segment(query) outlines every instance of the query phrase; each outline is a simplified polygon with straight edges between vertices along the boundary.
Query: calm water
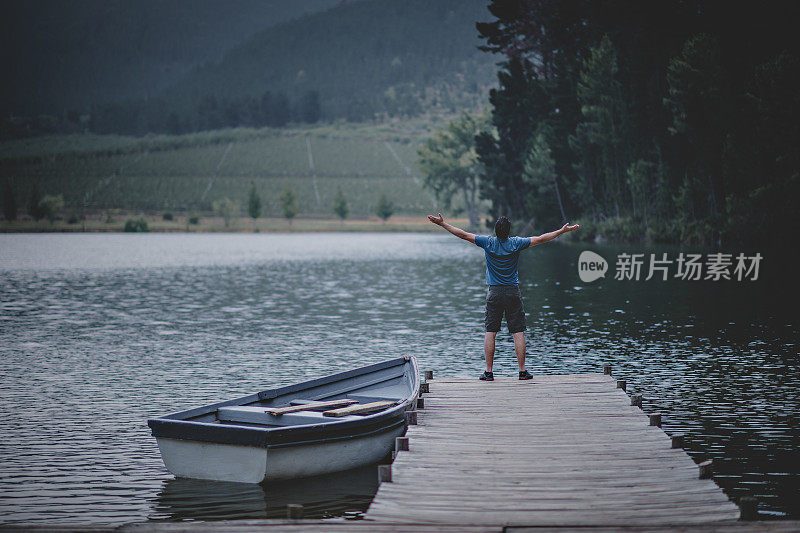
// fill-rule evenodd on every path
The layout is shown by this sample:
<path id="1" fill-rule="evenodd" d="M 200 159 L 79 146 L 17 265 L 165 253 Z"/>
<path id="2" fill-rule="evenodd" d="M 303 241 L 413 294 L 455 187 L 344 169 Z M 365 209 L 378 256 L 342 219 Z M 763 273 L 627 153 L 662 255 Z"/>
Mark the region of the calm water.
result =
<path id="1" fill-rule="evenodd" d="M 189 235 L 90 235 L 0 235 L 0 523 L 83 523 L 116 524 L 147 520 L 248 518 L 283 515 L 284 504 L 304 500 L 312 516 L 360 516 L 375 490 L 374 469 L 321 480 L 262 486 L 177 480 L 164 469 L 146 418 L 405 354 L 413 354 L 441 375 L 478 374 L 482 369 L 483 251 L 448 236 L 407 234 Z M 628 379 L 629 391 L 644 394 L 646 411 L 662 411 L 664 430 L 686 432 L 689 452 L 698 460 L 714 458 L 717 481 L 733 499 L 749 494 L 758 498 L 763 517 L 800 516 L 800 381 L 797 342 L 796 284 L 788 285 L 765 256 L 758 282 L 617 281 L 610 275 L 591 284 L 582 283 L 577 276 L 577 257 L 584 248 L 596 251 L 613 263 L 618 252 L 668 252 L 672 258 L 679 250 L 582 246 L 553 243 L 524 252 L 520 271 L 529 327 L 529 369 L 534 373 L 598 372 L 602 363 L 613 363 L 615 377 Z M 499 335 L 495 372 L 512 375 L 516 369 L 510 336 Z"/>

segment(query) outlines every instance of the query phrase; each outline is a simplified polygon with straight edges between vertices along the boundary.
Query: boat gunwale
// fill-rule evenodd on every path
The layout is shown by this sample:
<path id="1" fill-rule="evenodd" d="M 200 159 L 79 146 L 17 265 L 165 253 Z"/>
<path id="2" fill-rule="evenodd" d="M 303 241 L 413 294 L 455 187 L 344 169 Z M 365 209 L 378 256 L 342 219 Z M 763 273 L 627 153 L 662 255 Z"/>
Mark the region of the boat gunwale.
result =
<path id="1" fill-rule="evenodd" d="M 299 383 L 259 392 L 242 397 L 178 412 L 147 420 L 155 438 L 168 438 L 225 444 L 234 444 L 268 448 L 301 445 L 361 437 L 392 429 L 406 422 L 404 412 L 412 406 L 418 396 L 420 383 L 418 366 L 415 356 L 397 358 Z M 411 366 L 411 394 L 396 405 L 382 411 L 362 416 L 357 419 L 327 421 L 322 423 L 269 427 L 191 421 L 186 419 L 208 414 L 221 407 L 251 403 L 271 399 L 355 377 L 406 364 Z"/>

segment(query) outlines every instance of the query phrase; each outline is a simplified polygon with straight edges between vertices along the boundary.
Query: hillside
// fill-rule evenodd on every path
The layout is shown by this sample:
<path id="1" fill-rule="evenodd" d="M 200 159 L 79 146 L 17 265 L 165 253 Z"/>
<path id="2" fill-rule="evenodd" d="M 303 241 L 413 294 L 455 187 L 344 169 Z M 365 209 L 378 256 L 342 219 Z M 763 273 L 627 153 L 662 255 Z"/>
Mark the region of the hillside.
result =
<path id="1" fill-rule="evenodd" d="M 371 215 L 379 194 L 386 194 L 401 214 L 423 214 L 435 207 L 432 196 L 422 187 L 416 166 L 416 146 L 428 132 L 426 124 L 408 122 L 384 126 L 339 125 L 313 128 L 251 129 L 225 130 L 177 136 L 161 136 L 144 138 L 88 135 L 56 136 L 0 143 L 0 177 L 10 179 L 17 203 L 24 207 L 35 182 L 43 195 L 63 195 L 66 212 L 94 212 L 113 209 L 153 212 L 168 211 L 211 211 L 214 200 L 227 197 L 236 200 L 244 210 L 250 181 L 254 182 L 264 200 L 265 216 L 282 216 L 278 196 L 289 185 L 296 191 L 301 215 L 332 216 L 333 197 L 340 187 L 347 199 L 353 216 Z"/>
<path id="2" fill-rule="evenodd" d="M 323 118 L 371 119 L 374 112 L 413 113 L 425 105 L 462 105 L 465 94 L 476 95 L 481 88 L 493 83 L 495 70 L 492 57 L 477 50 L 478 40 L 475 23 L 488 15 L 484 0 L 410 0 L 402 2 L 391 0 L 374 0 L 370 2 L 342 5 L 323 13 L 314 14 L 263 31 L 227 54 L 221 62 L 198 69 L 176 85 L 171 93 L 196 101 L 209 94 L 224 99 L 259 96 L 266 90 L 294 95 L 314 91 L 319 94 Z"/>
<path id="3" fill-rule="evenodd" d="M 235 127 L 280 127 L 290 123 L 312 123 L 342 119 L 354 122 L 429 114 L 451 114 L 461 109 L 473 109 L 485 104 L 489 88 L 497 82 L 493 57 L 476 49 L 479 42 L 474 23 L 487 16 L 484 0 L 411 0 L 400 2 L 390 0 L 343 3 L 327 11 L 312 14 L 263 30 L 225 54 L 221 61 L 204 64 L 155 97 L 122 101 L 92 109 L 90 128 L 93 132 L 141 134 L 149 132 L 181 133 Z"/>
<path id="4" fill-rule="evenodd" d="M 4 117 L 10 114 L 36 116 L 45 113 L 59 118 L 65 113 L 85 114 L 95 105 L 125 98 L 140 98 L 152 95 L 180 79 L 194 68 L 206 62 L 219 61 L 224 53 L 255 33 L 276 24 L 336 5 L 339 0 L 304 0 L 300 2 L 285 2 L 277 0 L 106 0 L 86 0 L 67 2 L 60 0 L 4 0 L 0 6 L 0 53 L 2 59 L 4 83 L 0 87 L 0 112 Z"/>

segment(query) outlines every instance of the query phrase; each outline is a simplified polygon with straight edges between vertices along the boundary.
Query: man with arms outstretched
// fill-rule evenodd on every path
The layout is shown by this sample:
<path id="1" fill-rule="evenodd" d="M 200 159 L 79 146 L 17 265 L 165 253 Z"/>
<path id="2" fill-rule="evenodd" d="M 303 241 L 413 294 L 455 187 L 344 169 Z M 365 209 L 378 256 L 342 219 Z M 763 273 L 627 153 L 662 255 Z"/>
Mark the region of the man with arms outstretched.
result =
<path id="1" fill-rule="evenodd" d="M 492 371 L 495 348 L 495 338 L 500 329 L 502 317 L 505 314 L 509 331 L 513 336 L 519 371 L 519 380 L 532 379 L 532 375 L 525 369 L 525 359 L 526 351 L 524 333 L 526 329 L 524 311 L 518 279 L 518 259 L 520 251 L 531 246 L 544 243 L 554 239 L 566 232 L 573 231 L 580 226 L 566 224 L 559 230 L 532 237 L 509 237 L 510 221 L 506 216 L 499 217 L 495 224 L 495 236 L 478 236 L 451 225 L 443 220 L 443 216 L 440 212 L 437 216 L 428 215 L 429 221 L 442 227 L 457 237 L 475 244 L 484 249 L 486 264 L 486 283 L 489 287 L 488 291 L 485 316 L 485 332 L 484 349 L 486 369 L 479 379 L 487 381 L 493 381 Z"/>

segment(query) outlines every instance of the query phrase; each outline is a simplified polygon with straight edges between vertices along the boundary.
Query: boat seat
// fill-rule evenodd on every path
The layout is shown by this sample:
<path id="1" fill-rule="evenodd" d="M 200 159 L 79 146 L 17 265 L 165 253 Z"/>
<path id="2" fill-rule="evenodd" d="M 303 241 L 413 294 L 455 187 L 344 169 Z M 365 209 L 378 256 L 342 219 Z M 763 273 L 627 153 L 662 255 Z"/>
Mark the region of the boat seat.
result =
<path id="1" fill-rule="evenodd" d="M 351 415 L 339 418 L 332 418 L 324 416 L 322 412 L 312 411 L 304 411 L 284 414 L 279 416 L 272 415 L 266 412 L 264 407 L 239 406 L 219 407 L 217 413 L 218 420 L 224 422 L 238 422 L 274 426 L 309 425 L 307 424 L 328 423 L 338 420 L 360 419 L 361 417 L 355 415 Z"/>
<path id="2" fill-rule="evenodd" d="M 402 398 L 395 397 L 347 394 L 343 399 L 351 399 L 356 401 L 359 403 L 369 403 L 379 401 L 398 401 Z M 289 405 L 295 406 L 296 405 L 309 405 L 310 408 L 313 408 L 313 404 L 315 404 L 322 400 L 298 399 L 294 399 L 289 402 Z M 334 396 L 335 397 L 327 398 L 322 399 L 325 400 L 341 399 Z"/>
<path id="3" fill-rule="evenodd" d="M 381 401 L 399 401 L 403 398 L 382 396 L 352 395 L 348 395 L 348 399 L 349 398 L 356 400 L 360 403 L 369 403 Z"/>

